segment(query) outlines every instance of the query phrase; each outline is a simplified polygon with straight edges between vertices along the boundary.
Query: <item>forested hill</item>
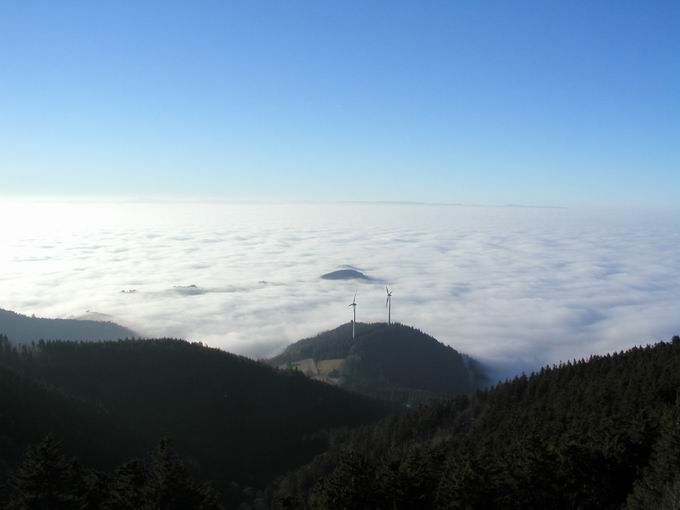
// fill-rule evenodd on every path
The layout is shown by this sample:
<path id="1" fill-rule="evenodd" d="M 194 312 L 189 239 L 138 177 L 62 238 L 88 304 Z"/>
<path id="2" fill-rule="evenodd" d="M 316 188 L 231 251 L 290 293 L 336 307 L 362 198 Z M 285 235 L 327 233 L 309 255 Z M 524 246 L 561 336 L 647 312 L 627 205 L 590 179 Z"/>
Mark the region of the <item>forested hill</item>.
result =
<path id="1" fill-rule="evenodd" d="M 374 323 L 370 324 L 356 323 L 356 338 L 352 339 L 352 324 L 348 323 L 314 337 L 301 340 L 291 345 L 282 353 L 268 361 L 272 366 L 297 368 L 312 377 L 366 394 L 404 403 L 411 403 L 469 393 L 487 383 L 480 364 L 415 328 L 399 324 Z"/>
<path id="2" fill-rule="evenodd" d="M 291 473 L 268 494 L 271 508 L 328 509 L 566 509 L 678 509 L 680 490 L 680 338 L 674 337 L 673 341 L 542 369 L 539 373 L 520 377 L 469 397 L 463 396 L 386 419 L 378 423 L 335 438 L 335 447 L 304 468 Z"/>
<path id="3" fill-rule="evenodd" d="M 54 319 L 31 317 L 6 310 L 0 308 L 0 333 L 5 334 L 14 344 L 29 344 L 33 342 L 37 342 L 41 339 L 46 340 L 100 341 L 130 338 L 138 336 L 135 332 L 112 322 L 105 322 L 89 320 L 63 319 Z"/>
<path id="4" fill-rule="evenodd" d="M 139 457 L 154 449 L 160 439 L 170 437 L 197 479 L 211 480 L 229 505 L 288 470 L 309 461 L 328 447 L 326 429 L 366 424 L 385 416 L 393 409 L 384 403 L 308 379 L 298 372 L 276 370 L 264 364 L 201 345 L 170 339 L 105 342 L 41 342 L 32 347 L 13 348 L 5 337 L 0 337 L 0 471 L 0 485 L 28 445 L 39 443 L 49 432 L 63 442 L 63 448 L 89 466 L 109 470 L 133 457 Z"/>

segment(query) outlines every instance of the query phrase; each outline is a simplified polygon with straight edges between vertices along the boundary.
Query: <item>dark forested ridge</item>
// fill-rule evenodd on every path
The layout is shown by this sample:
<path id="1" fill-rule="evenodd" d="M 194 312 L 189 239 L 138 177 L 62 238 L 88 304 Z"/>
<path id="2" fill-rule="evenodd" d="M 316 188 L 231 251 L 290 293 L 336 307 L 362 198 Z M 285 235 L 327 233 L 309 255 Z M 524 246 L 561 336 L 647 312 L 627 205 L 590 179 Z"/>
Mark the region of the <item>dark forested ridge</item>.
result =
<path id="1" fill-rule="evenodd" d="M 621 509 L 680 509 L 680 337 L 671 342 L 542 369 L 539 373 L 520 377 L 487 390 L 430 405 L 336 437 L 333 448 L 302 469 L 289 474 L 268 494 L 271 508 L 350 509 Z"/>
<path id="2" fill-rule="evenodd" d="M 114 340 L 139 336 L 133 331 L 112 322 L 107 322 L 88 320 L 66 319 L 54 319 L 31 317 L 6 310 L 0 309 L 0 332 L 8 337 L 14 344 L 28 344 L 42 340 L 104 341 L 109 340 Z"/>
<path id="3" fill-rule="evenodd" d="M 656 345 L 554 366 L 486 389 L 394 414 L 386 404 L 308 379 L 297 371 L 281 371 L 241 357 L 178 340 L 125 341 L 97 343 L 48 342 L 17 349 L 0 336 L 0 483 L 0 499 L 11 509 L 128 509 L 132 508 L 265 510 L 270 509 L 356 510 L 435 509 L 677 509 L 680 498 L 680 338 Z"/>
<path id="4" fill-rule="evenodd" d="M 434 338 L 415 328 L 396 323 L 389 326 L 385 323 L 356 323 L 356 340 L 351 337 L 351 322 L 311 338 L 301 340 L 291 345 L 282 353 L 268 361 L 275 366 L 296 366 L 309 375 L 336 383 L 345 388 L 369 395 L 405 403 L 421 402 L 430 399 L 470 393 L 487 383 L 482 368 L 476 361 L 462 355 L 454 349 L 441 343 Z"/>
<path id="5" fill-rule="evenodd" d="M 0 345 L 0 477 L 18 463 L 22 452 L 28 445 L 37 444 L 50 432 L 63 443 L 63 449 L 90 467 L 110 470 L 131 458 L 152 450 L 161 438 L 169 437 L 193 474 L 200 480 L 209 479 L 224 495 L 227 502 L 240 500 L 243 492 L 252 491 L 289 469 L 307 462 L 328 447 L 326 429 L 362 425 L 384 416 L 393 409 L 383 403 L 308 379 L 298 372 L 276 370 L 264 364 L 218 350 L 178 340 L 131 340 L 99 343 L 41 342 L 31 347 L 15 348 L 2 336 Z"/>

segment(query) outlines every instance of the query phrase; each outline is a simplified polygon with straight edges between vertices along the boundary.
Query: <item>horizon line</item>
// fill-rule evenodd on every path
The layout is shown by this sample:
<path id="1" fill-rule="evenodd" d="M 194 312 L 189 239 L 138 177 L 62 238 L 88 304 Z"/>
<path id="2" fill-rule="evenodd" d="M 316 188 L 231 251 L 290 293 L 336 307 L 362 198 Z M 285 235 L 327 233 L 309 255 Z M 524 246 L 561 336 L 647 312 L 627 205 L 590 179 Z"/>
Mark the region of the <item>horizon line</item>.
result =
<path id="1" fill-rule="evenodd" d="M 517 203 L 506 203 L 500 204 L 435 201 L 403 200 L 322 200 L 286 199 L 248 199 L 206 198 L 194 197 L 190 198 L 170 197 L 166 198 L 158 197 L 119 198 L 111 197 L 88 198 L 80 197 L 50 197 L 4 196 L 0 195 L 0 201 L 20 203 L 90 204 L 95 203 L 120 204 L 222 204 L 245 205 L 373 205 L 451 207 L 472 208 L 516 208 L 539 209 L 568 209 L 569 207 L 560 205 L 540 204 L 536 205 Z"/>

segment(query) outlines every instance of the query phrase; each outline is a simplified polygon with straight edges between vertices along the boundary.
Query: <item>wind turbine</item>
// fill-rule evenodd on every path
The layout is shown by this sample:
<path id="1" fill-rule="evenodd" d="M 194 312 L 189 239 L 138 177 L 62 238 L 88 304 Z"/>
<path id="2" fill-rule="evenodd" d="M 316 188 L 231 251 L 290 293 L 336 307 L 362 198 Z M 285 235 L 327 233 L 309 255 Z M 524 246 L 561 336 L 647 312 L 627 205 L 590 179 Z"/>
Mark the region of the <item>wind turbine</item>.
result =
<path id="1" fill-rule="evenodd" d="M 356 314 L 356 305 L 357 307 L 356 300 L 356 296 L 357 294 L 356 291 L 352 303 L 347 306 L 353 307 L 353 311 L 352 332 L 352 338 L 354 339 L 355 338 L 355 334 Z"/>
<path id="2" fill-rule="evenodd" d="M 392 293 L 386 285 L 386 292 L 387 296 L 386 301 L 386 306 L 388 310 L 388 327 L 391 323 L 391 299 Z"/>

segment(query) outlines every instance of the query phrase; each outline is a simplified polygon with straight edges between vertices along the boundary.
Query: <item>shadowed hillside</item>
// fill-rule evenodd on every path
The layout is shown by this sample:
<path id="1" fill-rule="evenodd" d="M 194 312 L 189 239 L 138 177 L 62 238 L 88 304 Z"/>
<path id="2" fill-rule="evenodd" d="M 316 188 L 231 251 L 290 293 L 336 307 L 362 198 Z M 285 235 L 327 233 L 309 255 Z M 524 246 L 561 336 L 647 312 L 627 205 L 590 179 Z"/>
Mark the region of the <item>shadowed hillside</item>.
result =
<path id="1" fill-rule="evenodd" d="M 111 322 L 104 322 L 89 320 L 63 319 L 54 319 L 31 317 L 6 310 L 0 309 L 0 332 L 6 335 L 15 344 L 28 344 L 39 341 L 40 339 L 49 340 L 98 341 L 132 338 L 138 336 L 134 331 Z"/>
<path id="2" fill-rule="evenodd" d="M 469 393 L 484 384 L 485 378 L 480 365 L 430 336 L 414 328 L 399 324 L 375 323 L 371 324 L 357 323 L 356 339 L 352 339 L 350 323 L 293 344 L 282 353 L 268 361 L 274 366 L 297 368 L 312 377 L 363 393 L 405 403 L 416 402 L 453 395 Z"/>
<path id="3" fill-rule="evenodd" d="M 242 491 L 261 486 L 287 470 L 304 463 L 328 447 L 325 429 L 365 424 L 385 416 L 392 409 L 383 403 L 308 379 L 298 372 L 283 372 L 252 360 L 200 345 L 171 339 L 106 342 L 40 342 L 33 348 L 12 348 L 5 338 L 0 337 L 0 445 L 4 468 L 17 462 L 19 453 L 29 444 L 38 442 L 49 432 L 55 433 L 68 450 L 96 467 L 107 468 L 153 449 L 160 438 L 170 437 L 199 478 L 210 479 L 225 494 L 227 503 L 240 499 Z"/>
<path id="4" fill-rule="evenodd" d="M 137 455 L 142 449 L 142 443 L 136 431 L 122 425 L 101 407 L 68 395 L 57 389 L 35 381 L 28 375 L 7 367 L 6 358 L 0 361 L 0 480 L 4 479 L 7 472 L 20 457 L 27 445 L 40 441 L 46 434 L 51 433 L 60 438 L 69 449 L 84 461 L 99 466 L 111 466 L 123 459 Z"/>
<path id="5" fill-rule="evenodd" d="M 177 340 L 128 341 L 97 343 L 42 342 L 34 348 L 13 349 L 5 337 L 0 337 L 0 470 L 11 472 L 12 485 L 1 486 L 5 473 L 0 471 L 0 503 L 30 501 L 34 495 L 79 502 L 62 508 L 87 508 L 86 502 L 123 496 L 148 502 L 110 508 L 218 509 L 213 492 L 190 479 L 211 479 L 224 496 L 225 507 L 252 510 L 496 509 L 538 509 L 676 510 L 680 495 L 680 340 L 553 366 L 474 393 L 436 401 L 407 412 L 384 417 L 390 410 L 376 401 L 310 380 L 298 371 L 282 372 L 241 357 Z M 47 431 L 62 434 L 68 456 L 74 453 L 92 466 L 109 470 L 104 474 L 78 467 L 57 451 L 50 438 L 30 448 L 17 468 L 19 453 L 27 443 L 37 443 Z M 123 462 L 133 449 L 140 455 L 152 452 L 145 462 L 129 462 L 113 471 L 110 464 Z M 158 437 L 175 437 L 179 459 L 163 440 L 154 450 Z M 363 335 L 380 334 L 381 325 L 364 325 Z M 165 487 L 172 489 L 171 506 L 162 503 Z M 200 503 L 183 503 L 184 496 Z M 45 480 L 45 465 L 52 479 Z"/>
<path id="6" fill-rule="evenodd" d="M 323 510 L 350 508 L 355 510 L 392 509 L 550 509 L 677 510 L 680 491 L 680 338 L 675 337 L 672 342 L 545 368 L 529 377 L 525 375 L 475 394 L 439 402 L 383 420 L 377 424 L 338 435 L 331 450 L 277 484 L 269 499 L 272 507 Z"/>

